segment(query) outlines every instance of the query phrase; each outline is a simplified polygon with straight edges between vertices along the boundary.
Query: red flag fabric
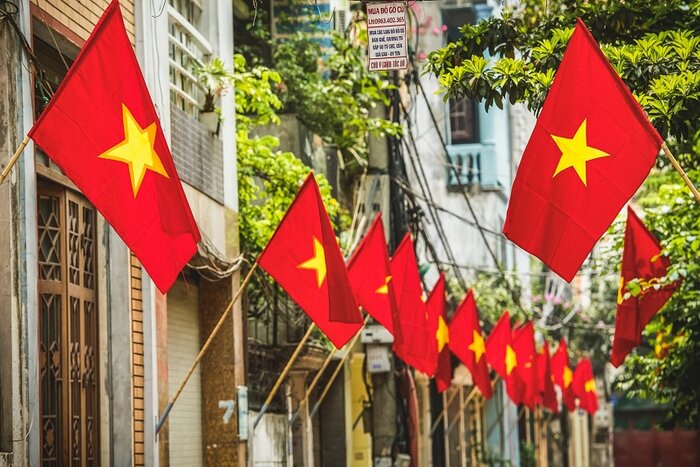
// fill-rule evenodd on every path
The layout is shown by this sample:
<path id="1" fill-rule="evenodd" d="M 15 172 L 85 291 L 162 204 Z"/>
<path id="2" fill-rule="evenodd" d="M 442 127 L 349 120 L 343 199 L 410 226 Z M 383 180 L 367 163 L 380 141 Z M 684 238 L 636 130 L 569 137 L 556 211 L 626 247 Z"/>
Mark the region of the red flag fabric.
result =
<path id="1" fill-rule="evenodd" d="M 487 364 L 485 340 L 479 323 L 478 312 L 472 290 L 470 289 L 455 311 L 449 325 L 449 335 L 453 337 L 449 344 L 449 348 L 469 370 L 475 384 L 486 399 L 490 399 L 494 395 Z"/>
<path id="2" fill-rule="evenodd" d="M 342 348 L 362 326 L 362 318 L 353 296 L 344 261 L 313 174 L 309 174 L 266 247 L 258 259 L 259 266 L 266 270 L 316 324 L 319 328 L 337 348 Z"/>
<path id="3" fill-rule="evenodd" d="M 634 278 L 640 278 L 646 281 L 652 281 L 665 276 L 670 265 L 668 258 L 660 256 L 662 248 L 657 239 L 642 222 L 631 207 L 628 207 L 620 281 L 618 293 L 616 320 L 611 355 L 611 363 L 618 368 L 633 348 L 641 344 L 642 340 L 642 331 L 659 310 L 663 307 L 676 289 L 677 284 L 664 287 L 657 290 L 651 288 L 644 291 L 640 296 L 624 299 L 627 283 Z"/>
<path id="4" fill-rule="evenodd" d="M 166 293 L 185 265 L 195 253 L 201 237 L 187 201 L 154 107 L 125 29 L 118 1 L 114 0 L 106 9 L 57 91 L 28 134 L 63 171 L 99 211 L 138 258 L 160 291 Z"/>
<path id="5" fill-rule="evenodd" d="M 556 414 L 559 410 L 557 398 L 553 383 L 553 378 L 551 370 L 549 347 L 548 343 L 545 339 L 541 353 L 538 354 L 537 364 L 538 374 L 538 384 L 542 397 L 542 405 Z"/>
<path id="6" fill-rule="evenodd" d="M 433 376 L 436 370 L 435 343 L 435 335 L 430 333 L 427 316 L 427 311 L 416 259 L 412 237 L 409 232 L 403 239 L 392 256 L 390 263 L 393 285 L 398 308 L 393 347 L 394 352 L 406 363 L 429 377 Z"/>
<path id="7" fill-rule="evenodd" d="M 518 376 L 518 361 L 516 353 L 513 347 L 512 336 L 511 332 L 509 312 L 505 310 L 488 337 L 486 344 L 486 357 L 488 362 L 495 371 L 499 374 L 506 384 L 506 391 L 511 399 L 516 404 L 521 404 L 523 396 L 523 386 L 522 382 Z"/>
<path id="8" fill-rule="evenodd" d="M 554 382 L 560 387 L 562 394 L 562 401 L 570 413 L 575 410 L 575 398 L 572 385 L 573 373 L 570 367 L 566 341 L 562 338 L 556 351 L 550 361 L 551 369 Z"/>
<path id="9" fill-rule="evenodd" d="M 513 186 L 503 232 L 508 238 L 522 248 L 540 259 L 565 280 L 571 281 L 592 248 L 647 176 L 656 159 L 662 140 L 626 86 L 609 63 L 583 23 L 579 20 L 571 38 L 519 166 Z"/>
<path id="10" fill-rule="evenodd" d="M 378 213 L 368 231 L 348 262 L 348 275 L 356 300 L 367 312 L 390 332 L 394 335 L 394 316 L 396 312 L 396 303 L 393 288 L 389 258 L 382 220 L 381 213 Z"/>
<path id="11" fill-rule="evenodd" d="M 534 339 L 534 327 L 532 322 L 528 321 L 522 326 L 513 331 L 513 347 L 515 351 L 517 359 L 517 370 L 518 376 L 523 384 L 522 403 L 526 405 L 530 410 L 534 411 L 537 404 L 541 404 L 540 386 L 537 380 L 539 374 L 537 366 L 537 356 Z"/>
<path id="12" fill-rule="evenodd" d="M 445 280 L 444 273 L 441 272 L 439 277 L 430 294 L 426 303 L 428 314 L 428 322 L 429 328 L 435 337 L 435 346 L 436 368 L 435 379 L 438 392 L 441 393 L 450 387 L 452 379 L 451 359 L 448 346 L 449 340 L 449 332 L 447 324 L 446 309 L 445 286 Z"/>
<path id="13" fill-rule="evenodd" d="M 590 414 L 594 414 L 598 408 L 598 402 L 595 381 L 590 360 L 587 358 L 581 358 L 574 372 L 572 384 L 574 393 L 579 400 L 579 408 L 586 411 Z"/>

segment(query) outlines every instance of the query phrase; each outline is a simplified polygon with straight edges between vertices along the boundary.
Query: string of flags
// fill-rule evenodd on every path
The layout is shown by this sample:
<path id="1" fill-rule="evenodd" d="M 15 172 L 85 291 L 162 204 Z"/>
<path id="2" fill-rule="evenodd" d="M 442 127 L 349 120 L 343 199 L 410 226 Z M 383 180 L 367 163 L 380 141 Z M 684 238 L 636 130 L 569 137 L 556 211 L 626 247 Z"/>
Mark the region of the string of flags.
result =
<path id="1" fill-rule="evenodd" d="M 490 368 L 504 380 L 509 397 L 516 403 L 558 411 L 555 384 L 568 411 L 578 407 L 592 413 L 597 409 L 597 395 L 591 362 L 583 357 L 572 371 L 564 339 L 551 356 L 548 342 L 537 352 L 533 322 L 511 324 L 509 313 L 505 310 L 488 337 L 482 333 L 474 294 L 470 289 L 448 321 L 444 275 L 440 277 L 428 297 L 423 291 L 411 233 L 407 234 L 390 258 L 379 214 L 346 265 L 314 177 L 310 174 L 257 262 L 281 286 L 337 348 L 344 346 L 363 327 L 362 308 L 394 335 L 393 351 L 408 365 L 436 379 L 440 392 L 450 386 L 452 353 L 468 368 L 475 384 L 486 399 L 493 395 Z M 90 200 L 139 259 L 158 288 L 165 294 L 194 253 L 200 236 L 124 25 L 118 1 L 112 0 L 61 85 L 27 136 L 34 140 Z M 579 19 L 524 154 L 515 179 L 504 228 L 505 236 L 538 258 L 569 282 L 593 247 L 650 172 L 663 141 Z M 641 296 L 631 297 L 624 293 L 627 282 L 638 277 L 650 282 L 666 275 L 670 262 L 661 256 L 661 245 L 634 212 L 629 208 L 611 361 L 617 367 L 640 341 L 642 330 L 680 284 L 649 288 Z"/>

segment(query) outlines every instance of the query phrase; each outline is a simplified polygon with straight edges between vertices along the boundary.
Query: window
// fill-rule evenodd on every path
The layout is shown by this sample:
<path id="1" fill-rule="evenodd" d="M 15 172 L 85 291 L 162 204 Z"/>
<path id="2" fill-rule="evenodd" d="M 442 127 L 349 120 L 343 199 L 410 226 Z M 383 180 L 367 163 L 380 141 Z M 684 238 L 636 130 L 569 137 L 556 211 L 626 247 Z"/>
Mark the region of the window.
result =
<path id="1" fill-rule="evenodd" d="M 42 466 L 70 465 L 75 466 L 99 465 L 99 449 L 98 332 L 96 281 L 96 211 L 81 195 L 50 183 L 40 182 L 37 195 L 38 232 L 39 352 L 40 415 L 39 424 Z"/>
<path id="2" fill-rule="evenodd" d="M 475 104 L 472 100 L 465 98 L 450 98 L 449 103 L 450 144 L 454 145 L 461 144 L 465 144 L 478 142 L 479 138 L 478 129 L 477 109 Z"/>
<path id="3" fill-rule="evenodd" d="M 194 67 L 206 61 L 212 52 L 212 48 L 196 26 L 199 22 L 202 14 L 202 7 L 200 2 L 192 0 L 170 0 L 168 8 L 168 37 L 170 89 L 171 105 L 184 111 L 192 117 L 197 117 L 203 98 L 203 92 L 192 72 Z"/>

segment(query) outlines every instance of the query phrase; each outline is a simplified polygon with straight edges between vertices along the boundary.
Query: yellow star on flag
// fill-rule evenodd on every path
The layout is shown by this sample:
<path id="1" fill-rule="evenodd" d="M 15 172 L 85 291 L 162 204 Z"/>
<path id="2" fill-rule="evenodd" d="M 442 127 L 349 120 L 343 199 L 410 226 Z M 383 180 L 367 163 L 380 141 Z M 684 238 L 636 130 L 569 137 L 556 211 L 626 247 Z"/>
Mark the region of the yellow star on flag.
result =
<path id="1" fill-rule="evenodd" d="M 124 140 L 97 157 L 120 162 L 128 164 L 133 193 L 135 198 L 148 169 L 167 178 L 169 177 L 154 147 L 156 137 L 157 125 L 155 121 L 143 129 L 126 106 L 122 103 L 122 112 L 124 131 Z"/>
<path id="2" fill-rule="evenodd" d="M 485 352 L 485 345 L 483 337 L 475 328 L 473 331 L 473 339 L 472 343 L 467 348 L 474 353 L 475 361 L 477 364 Z"/>
<path id="3" fill-rule="evenodd" d="M 505 358 L 506 368 L 506 374 L 509 375 L 511 374 L 513 369 L 517 366 L 517 358 L 515 352 L 510 345 L 506 345 L 506 354 Z"/>
<path id="4" fill-rule="evenodd" d="M 315 236 L 313 237 L 314 249 L 314 256 L 308 260 L 298 265 L 297 267 L 302 269 L 315 270 L 316 274 L 318 288 L 321 287 L 326 276 L 326 269 L 325 252 L 323 246 Z"/>
<path id="5" fill-rule="evenodd" d="M 385 279 L 384 284 L 379 287 L 375 290 L 375 293 L 385 295 L 389 294 L 388 293 L 388 285 L 392 278 L 390 275 L 385 277 Z"/>
<path id="6" fill-rule="evenodd" d="M 625 283 L 624 278 L 620 277 L 618 289 L 617 300 L 617 304 L 621 304 L 624 300 L 623 287 L 624 289 Z"/>
<path id="7" fill-rule="evenodd" d="M 568 388 L 570 385 L 572 381 L 573 375 L 571 369 L 567 366 L 565 366 L 563 372 L 563 378 L 564 388 Z"/>
<path id="8" fill-rule="evenodd" d="M 589 379 L 591 380 L 586 381 L 584 387 L 585 392 L 595 392 L 595 383 L 593 379 Z"/>
<path id="9" fill-rule="evenodd" d="M 587 127 L 587 121 L 585 118 L 572 139 L 553 135 L 551 136 L 559 148 L 562 153 L 561 157 L 553 175 L 553 178 L 566 169 L 572 167 L 576 172 L 584 185 L 587 185 L 586 167 L 587 161 L 609 156 L 609 154 L 599 149 L 588 146 L 586 129 Z"/>
<path id="10" fill-rule="evenodd" d="M 438 327 L 436 332 L 436 336 L 438 347 L 438 352 L 441 352 L 445 345 L 449 343 L 449 332 L 448 327 L 445 321 L 442 316 L 438 316 Z"/>

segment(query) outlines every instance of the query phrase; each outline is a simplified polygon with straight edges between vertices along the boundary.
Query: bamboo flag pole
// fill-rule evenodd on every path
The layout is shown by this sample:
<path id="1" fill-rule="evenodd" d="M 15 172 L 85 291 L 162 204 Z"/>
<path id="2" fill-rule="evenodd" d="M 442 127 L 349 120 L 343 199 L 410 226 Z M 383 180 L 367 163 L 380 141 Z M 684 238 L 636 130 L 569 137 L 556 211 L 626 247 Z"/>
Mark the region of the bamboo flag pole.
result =
<path id="1" fill-rule="evenodd" d="M 440 422 L 446 414 L 448 408 L 457 395 L 459 391 L 455 391 L 446 401 L 443 397 L 443 410 L 439 413 L 437 417 L 433 422 L 430 433 L 432 437 Z"/>
<path id="2" fill-rule="evenodd" d="M 13 155 L 8 164 L 2 171 L 0 175 L 0 185 L 2 184 L 9 174 L 12 168 L 15 164 L 23 151 L 29 142 L 30 140 L 29 136 L 25 136 L 22 142 Z"/>
<path id="3" fill-rule="evenodd" d="M 665 142 L 663 142 L 661 147 L 665 154 L 668 158 L 676 171 L 680 174 L 683 180 L 688 187 L 690 189 L 696 200 L 696 201 L 700 203 L 700 193 L 689 178 L 676 159 L 670 151 Z"/>
<path id="4" fill-rule="evenodd" d="M 473 386 L 465 398 L 461 401 L 460 408 L 461 410 L 468 405 L 471 400 L 476 396 L 477 392 L 477 386 Z M 446 432 L 448 434 L 451 432 L 455 425 L 459 420 L 458 418 L 449 423 Z"/>
<path id="5" fill-rule="evenodd" d="M 312 323 L 309 327 L 306 333 L 298 344 L 294 351 L 267 397 L 253 423 L 253 429 L 255 429 L 259 423 L 262 417 L 266 412 L 270 404 L 277 393 L 282 383 L 283 383 L 293 364 L 316 327 L 315 323 Z"/>
<path id="6" fill-rule="evenodd" d="M 309 419 L 312 419 L 315 415 L 320 407 L 321 404 L 326 396 L 339 372 L 343 368 L 344 364 L 351 352 L 350 351 L 355 344 L 361 333 L 359 330 L 358 332 L 351 341 L 345 353 L 338 364 L 321 394 L 315 404 L 309 416 Z"/>
<path id="7" fill-rule="evenodd" d="M 317 372 L 314 378 L 307 389 L 305 395 L 296 411 L 291 420 L 291 423 L 294 423 L 298 418 L 301 411 L 308 402 L 310 396 L 320 380 L 320 379 L 330 362 L 332 358 L 339 350 L 334 348 L 328 355 L 325 359 L 321 367 Z M 366 325 L 369 320 L 370 316 L 366 315 L 363 325 Z M 353 340 L 348 350 L 349 351 L 355 343 L 355 340 Z"/>
<path id="8" fill-rule="evenodd" d="M 235 303 L 237 302 L 245 288 L 251 279 L 258 265 L 257 260 L 253 265 L 241 284 L 231 301 L 223 313 L 196 357 L 187 374 L 173 397 L 166 406 L 162 415 L 158 421 L 155 430 L 157 435 L 164 423 L 167 419 L 171 410 L 181 394 L 194 371 L 206 352 L 232 310 Z"/>

